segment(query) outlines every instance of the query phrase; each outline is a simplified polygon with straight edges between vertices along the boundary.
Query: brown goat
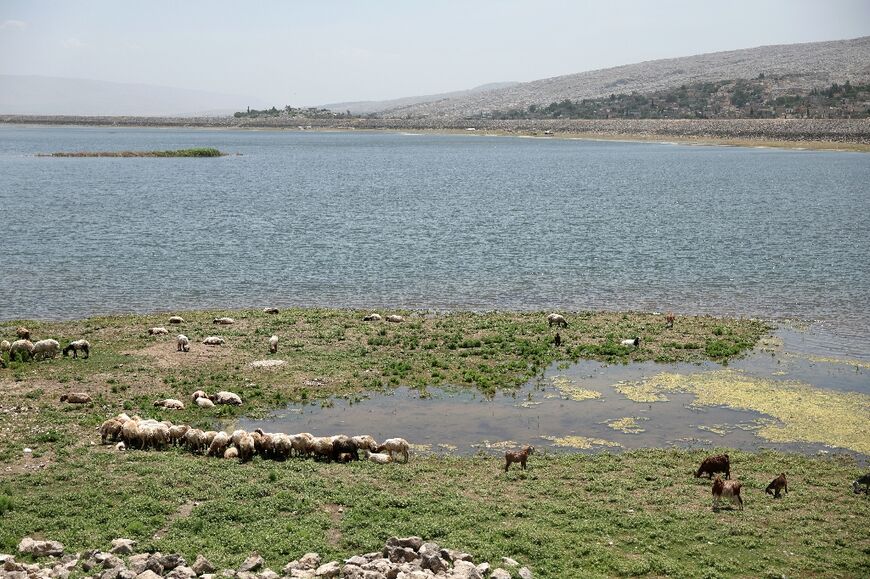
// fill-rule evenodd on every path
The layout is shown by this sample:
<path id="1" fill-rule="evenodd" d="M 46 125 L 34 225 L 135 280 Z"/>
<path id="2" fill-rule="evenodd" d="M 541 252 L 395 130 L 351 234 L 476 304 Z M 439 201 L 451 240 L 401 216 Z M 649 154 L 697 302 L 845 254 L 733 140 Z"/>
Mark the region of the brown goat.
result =
<path id="1" fill-rule="evenodd" d="M 666 328 L 673 328 L 674 324 L 675 318 L 674 314 L 672 312 L 668 312 L 666 316 Z"/>
<path id="2" fill-rule="evenodd" d="M 713 500 L 713 509 L 717 511 L 720 501 L 723 497 L 730 499 L 732 503 L 738 504 L 740 510 L 743 510 L 743 502 L 740 493 L 742 485 L 739 481 L 734 480 L 724 481 L 717 475 L 714 480 L 712 488 Z"/>
<path id="3" fill-rule="evenodd" d="M 31 334 L 30 330 L 22 326 L 16 329 L 16 334 L 19 339 L 26 340 L 31 340 Z"/>
<path id="4" fill-rule="evenodd" d="M 772 494 L 776 498 L 780 498 L 780 494 L 783 489 L 788 494 L 788 489 L 787 480 L 785 475 L 786 474 L 782 473 L 772 481 L 767 487 L 765 491 L 768 494 Z"/>
<path id="5" fill-rule="evenodd" d="M 703 474 L 708 474 L 711 480 L 716 473 L 724 472 L 726 480 L 730 478 L 730 460 L 728 454 L 723 454 L 706 457 L 697 471 L 695 477 L 699 477 Z"/>
<path id="6" fill-rule="evenodd" d="M 505 472 L 507 472 L 511 464 L 515 462 L 520 463 L 523 470 L 525 470 L 528 457 L 534 453 L 534 446 L 527 446 L 520 450 L 507 451 L 505 454 Z"/>

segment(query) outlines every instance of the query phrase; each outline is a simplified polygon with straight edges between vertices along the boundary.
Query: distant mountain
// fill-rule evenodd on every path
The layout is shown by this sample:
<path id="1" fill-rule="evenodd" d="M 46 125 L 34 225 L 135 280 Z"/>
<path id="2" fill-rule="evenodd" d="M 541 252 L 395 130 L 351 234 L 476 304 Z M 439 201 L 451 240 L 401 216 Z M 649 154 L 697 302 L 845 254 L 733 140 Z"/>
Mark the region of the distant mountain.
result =
<path id="1" fill-rule="evenodd" d="M 231 114 L 248 106 L 265 107 L 265 102 L 250 97 L 144 84 L 118 83 L 83 79 L 16 75 L 0 75 L 0 114 L 134 116 L 217 116 Z"/>
<path id="2" fill-rule="evenodd" d="M 333 111 L 344 113 L 348 111 L 353 115 L 364 115 L 378 113 L 383 111 L 449 99 L 456 99 L 489 91 L 510 88 L 518 85 L 518 82 L 501 82 L 482 85 L 471 89 L 437 94 L 402 98 L 379 101 L 359 101 L 327 104 L 320 107 Z"/>
<path id="3" fill-rule="evenodd" d="M 651 61 L 522 83 L 503 88 L 402 105 L 379 111 L 379 116 L 405 118 L 439 117 L 462 118 L 490 113 L 495 110 L 526 109 L 530 105 L 546 105 L 566 99 L 577 101 L 584 99 L 605 97 L 615 93 L 649 93 L 695 83 L 737 79 L 752 79 L 763 73 L 767 76 L 784 77 L 782 90 L 793 88 L 807 90 L 849 80 L 853 83 L 870 83 L 870 36 L 850 40 L 769 46 L 670 59 Z"/>

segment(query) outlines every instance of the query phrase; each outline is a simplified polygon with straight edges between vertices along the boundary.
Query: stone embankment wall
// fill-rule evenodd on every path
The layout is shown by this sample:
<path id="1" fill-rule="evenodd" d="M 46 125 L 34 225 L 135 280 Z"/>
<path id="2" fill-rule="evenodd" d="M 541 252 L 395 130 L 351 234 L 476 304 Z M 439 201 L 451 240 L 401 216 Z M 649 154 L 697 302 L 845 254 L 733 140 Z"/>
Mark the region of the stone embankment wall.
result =
<path id="1" fill-rule="evenodd" d="M 589 136 L 616 137 L 724 139 L 738 139 L 772 141 L 816 141 L 870 144 L 870 119 L 724 119 L 710 120 L 698 119 L 656 120 L 621 119 L 599 120 L 564 119 L 514 120 L 429 119 L 314 119 L 279 117 L 248 119 L 239 119 L 232 117 L 88 117 L 66 116 L 7 116 L 0 116 L 0 122 L 15 124 L 67 125 L 130 127 L 168 127 L 305 129 L 436 130 L 474 130 L 522 134 L 580 134 Z"/>

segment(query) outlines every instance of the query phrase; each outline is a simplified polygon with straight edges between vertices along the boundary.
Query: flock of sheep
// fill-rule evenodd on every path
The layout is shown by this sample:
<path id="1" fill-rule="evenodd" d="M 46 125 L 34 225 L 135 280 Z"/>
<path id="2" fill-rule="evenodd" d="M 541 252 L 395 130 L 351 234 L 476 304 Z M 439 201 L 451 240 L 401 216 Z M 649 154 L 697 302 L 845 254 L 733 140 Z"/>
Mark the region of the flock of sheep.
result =
<path id="1" fill-rule="evenodd" d="M 78 352 L 82 352 L 84 358 L 89 358 L 90 345 L 88 341 L 83 339 L 71 341 L 68 345 L 61 350 L 60 343 L 53 339 L 45 339 L 31 342 L 31 331 L 24 327 L 17 327 L 16 332 L 18 339 L 11 343 L 6 340 L 0 341 L 0 354 L 8 353 L 10 360 L 20 359 L 27 360 L 36 360 L 56 357 L 59 352 L 65 357 L 72 351 L 74 357 L 78 358 Z M 5 363 L 0 356 L 0 367 L 5 367 Z"/>

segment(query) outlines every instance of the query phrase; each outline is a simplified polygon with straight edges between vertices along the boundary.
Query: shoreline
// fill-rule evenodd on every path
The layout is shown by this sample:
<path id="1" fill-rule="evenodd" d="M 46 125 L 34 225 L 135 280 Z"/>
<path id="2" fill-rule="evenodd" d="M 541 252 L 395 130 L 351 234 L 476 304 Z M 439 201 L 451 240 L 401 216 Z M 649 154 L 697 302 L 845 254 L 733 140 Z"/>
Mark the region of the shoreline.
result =
<path id="1" fill-rule="evenodd" d="M 235 130 L 345 131 L 414 132 L 425 134 L 531 137 L 603 141 L 615 141 L 706 146 L 731 146 L 843 152 L 870 152 L 870 119 L 743 119 L 721 120 L 686 119 L 674 120 L 519 120 L 503 121 L 471 119 L 445 120 L 407 119 L 313 119 L 289 118 L 237 119 L 230 117 L 99 117 L 0 115 L 0 124 L 22 126 L 53 126 L 178 129 Z"/>

